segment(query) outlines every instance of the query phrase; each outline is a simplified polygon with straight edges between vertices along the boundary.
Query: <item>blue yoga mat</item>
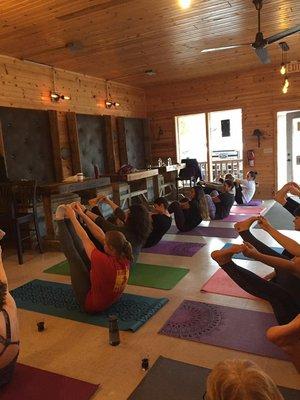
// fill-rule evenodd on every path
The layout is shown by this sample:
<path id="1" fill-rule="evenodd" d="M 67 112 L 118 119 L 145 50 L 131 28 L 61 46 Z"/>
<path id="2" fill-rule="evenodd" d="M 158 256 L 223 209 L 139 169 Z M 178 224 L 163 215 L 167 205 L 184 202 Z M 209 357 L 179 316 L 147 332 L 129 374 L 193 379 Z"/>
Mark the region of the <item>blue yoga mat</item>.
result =
<path id="1" fill-rule="evenodd" d="M 241 253 L 240 253 L 233 255 L 233 258 L 243 260 L 253 260 L 245 256 Z M 284 249 L 281 247 L 269 247 L 278 253 L 280 254 L 282 253 Z M 226 249 L 231 247 L 233 243 L 226 243 L 223 247 L 222 249 Z"/>
<path id="2" fill-rule="evenodd" d="M 11 293 L 15 300 L 18 308 L 73 320 L 85 323 L 107 327 L 109 315 L 117 315 L 120 330 L 127 330 L 136 331 L 161 308 L 168 302 L 168 298 L 153 298 L 124 293 L 117 303 L 113 304 L 110 308 L 101 313 L 93 315 L 82 312 L 79 307 L 75 299 L 71 285 L 40 280 L 34 280 L 12 291 Z"/>

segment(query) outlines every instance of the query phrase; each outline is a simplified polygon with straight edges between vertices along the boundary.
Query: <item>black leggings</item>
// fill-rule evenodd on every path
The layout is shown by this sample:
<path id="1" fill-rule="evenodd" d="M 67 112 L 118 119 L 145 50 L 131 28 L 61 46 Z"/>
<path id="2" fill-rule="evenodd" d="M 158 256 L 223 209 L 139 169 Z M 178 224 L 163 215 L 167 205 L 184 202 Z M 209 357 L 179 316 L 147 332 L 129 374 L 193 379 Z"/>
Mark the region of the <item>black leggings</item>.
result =
<path id="1" fill-rule="evenodd" d="M 300 308 L 293 296 L 282 286 L 272 281 L 267 281 L 250 271 L 239 266 L 232 261 L 231 261 L 221 266 L 224 271 L 244 290 L 253 295 L 268 301 L 272 307 L 277 320 L 280 325 L 286 324 L 293 320 L 300 312 Z M 239 232 L 244 241 L 251 243 L 257 250 L 264 254 L 287 259 L 291 258 L 286 255 L 280 254 L 273 250 L 257 239 L 248 231 Z M 289 274 L 291 279 L 298 279 L 291 274 Z"/>
<path id="2" fill-rule="evenodd" d="M 175 221 L 177 227 L 179 231 L 186 232 L 191 230 L 198 226 L 201 221 L 200 219 L 196 224 L 191 224 L 191 223 L 188 219 L 187 213 L 185 213 L 183 209 L 181 207 L 179 201 L 175 201 L 170 204 L 168 210 L 170 213 L 174 213 Z"/>
<path id="3" fill-rule="evenodd" d="M 91 287 L 89 269 L 90 271 L 90 261 L 86 254 L 81 241 L 77 235 L 70 220 L 66 219 L 57 221 L 58 231 L 61 247 L 68 261 L 70 268 L 71 281 L 76 300 L 84 311 L 84 308 L 86 297 Z"/>

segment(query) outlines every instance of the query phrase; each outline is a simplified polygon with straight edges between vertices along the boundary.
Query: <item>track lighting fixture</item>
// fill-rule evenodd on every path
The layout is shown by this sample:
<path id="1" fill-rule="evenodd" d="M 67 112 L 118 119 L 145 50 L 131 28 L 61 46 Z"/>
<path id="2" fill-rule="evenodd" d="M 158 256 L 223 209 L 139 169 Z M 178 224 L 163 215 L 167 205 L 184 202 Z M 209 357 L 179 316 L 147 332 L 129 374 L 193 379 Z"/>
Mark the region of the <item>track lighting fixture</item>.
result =
<path id="1" fill-rule="evenodd" d="M 289 49 L 289 47 L 287 43 L 285 42 L 280 42 L 279 45 L 281 49 L 282 53 L 282 61 L 280 70 L 280 74 L 284 77 L 282 89 L 282 93 L 286 94 L 290 85 L 287 74 L 287 53 Z"/>
<path id="2" fill-rule="evenodd" d="M 57 93 L 57 92 L 52 91 L 51 93 L 50 91 L 50 97 L 52 102 L 59 102 L 61 100 L 69 100 L 71 99 L 70 96 L 65 95 Z"/>
<path id="3" fill-rule="evenodd" d="M 106 108 L 111 109 L 109 108 L 115 107 L 113 108 L 117 108 L 121 105 L 117 102 L 115 102 L 111 100 L 106 100 L 105 103 Z"/>

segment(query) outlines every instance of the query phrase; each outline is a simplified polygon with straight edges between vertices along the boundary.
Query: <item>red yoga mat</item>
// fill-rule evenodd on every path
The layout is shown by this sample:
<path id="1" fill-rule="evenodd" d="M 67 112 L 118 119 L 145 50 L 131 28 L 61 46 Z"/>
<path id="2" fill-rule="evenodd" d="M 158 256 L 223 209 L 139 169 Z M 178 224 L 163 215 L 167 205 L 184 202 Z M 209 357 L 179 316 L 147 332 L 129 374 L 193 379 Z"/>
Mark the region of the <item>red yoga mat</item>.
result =
<path id="1" fill-rule="evenodd" d="M 204 292 L 213 293 L 230 296 L 255 300 L 262 300 L 248 293 L 239 287 L 226 273 L 221 267 L 204 285 L 200 290 Z"/>
<path id="2" fill-rule="evenodd" d="M 71 378 L 54 373 L 21 364 L 17 364 L 15 372 L 11 382 L 0 390 L 0 396 L 1 400 L 67 400 L 88 400 L 95 393 L 99 386 L 94 384 Z"/>

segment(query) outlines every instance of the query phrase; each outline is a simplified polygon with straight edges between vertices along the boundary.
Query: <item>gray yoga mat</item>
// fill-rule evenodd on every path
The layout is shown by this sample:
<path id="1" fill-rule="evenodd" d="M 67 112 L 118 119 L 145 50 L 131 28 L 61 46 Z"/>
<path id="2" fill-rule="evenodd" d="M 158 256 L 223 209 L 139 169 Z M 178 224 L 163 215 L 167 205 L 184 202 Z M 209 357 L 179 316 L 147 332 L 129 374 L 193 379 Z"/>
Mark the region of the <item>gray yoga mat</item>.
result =
<path id="1" fill-rule="evenodd" d="M 267 211 L 268 212 L 264 215 L 273 226 L 275 228 L 278 230 L 295 230 L 293 221 L 294 217 L 281 205 L 277 203 L 276 203 Z M 260 228 L 259 224 L 256 224 L 255 229 L 260 229 Z"/>
<path id="2" fill-rule="evenodd" d="M 129 397 L 128 400 L 201 400 L 205 391 L 207 377 L 211 370 L 209 369 L 175 360 L 170 359 L 160 356 L 146 375 L 137 387 Z M 282 387 L 278 387 L 285 400 L 298 400 L 300 397 L 300 391 Z"/>
<path id="3" fill-rule="evenodd" d="M 194 341 L 207 344 L 278 359 L 288 360 L 287 355 L 279 348 L 267 340 L 265 333 L 267 329 L 273 326 L 278 325 L 273 314 L 211 304 L 187 300 L 184 300 L 161 329 L 159 333 L 177 338 Z"/>

